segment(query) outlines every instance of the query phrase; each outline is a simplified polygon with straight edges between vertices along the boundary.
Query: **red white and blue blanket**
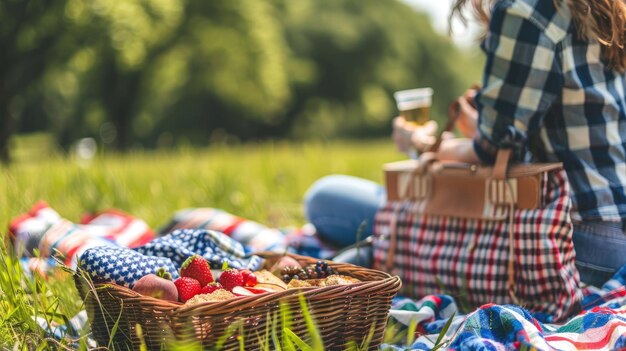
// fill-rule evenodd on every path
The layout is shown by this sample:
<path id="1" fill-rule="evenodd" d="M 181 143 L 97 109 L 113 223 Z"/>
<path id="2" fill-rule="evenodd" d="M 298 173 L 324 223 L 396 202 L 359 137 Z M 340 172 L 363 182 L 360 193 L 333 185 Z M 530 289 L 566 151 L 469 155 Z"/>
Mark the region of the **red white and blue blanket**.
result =
<path id="1" fill-rule="evenodd" d="M 431 295 L 417 301 L 399 297 L 394 299 L 390 313 L 390 327 L 399 338 L 392 335 L 381 348 L 389 350 L 429 350 L 433 349 L 468 350 L 626 350 L 626 266 L 600 288 L 590 286 L 585 288 L 582 312 L 561 324 L 550 323 L 550 315 L 532 315 L 521 306 L 507 305 L 486 305 L 474 311 L 462 313 L 451 295 Z M 162 235 L 181 228 L 198 228 L 202 230 L 191 233 L 183 231 L 154 240 L 154 233 L 145 222 L 117 210 L 106 211 L 82 219 L 78 225 L 64 219 L 44 203 L 39 203 L 28 213 L 12 221 L 10 231 L 17 248 L 23 251 L 25 267 L 43 274 L 56 262 L 46 257 L 32 257 L 33 252 L 63 255 L 67 265 L 75 266 L 78 256 L 89 251 L 95 254 L 118 248 L 136 247 L 134 253 L 164 257 L 154 251 L 165 245 L 179 247 L 179 236 L 219 238 L 211 245 L 202 247 L 202 253 L 209 259 L 217 254 L 215 260 L 222 260 L 225 256 L 240 260 L 251 250 L 269 249 L 282 252 L 288 251 L 321 258 L 329 258 L 335 250 L 319 240 L 306 227 L 288 232 L 269 228 L 216 209 L 194 209 L 181 211 L 174 216 L 171 223 L 161 230 Z M 64 325 L 50 325 L 45 319 L 37 319 L 42 328 L 54 338 L 78 336 L 86 321 L 85 313 L 80 313 Z M 241 265 L 254 265 L 258 263 L 245 258 Z M 253 233 L 265 232 L 262 241 Z M 240 243 L 247 247 L 238 249 Z M 176 260 L 176 254 L 168 259 Z M 406 336 L 409 331 L 415 335 Z M 150 249 L 143 253 L 142 248 Z"/>
<path id="2" fill-rule="evenodd" d="M 398 330 L 415 330 L 414 342 L 408 346 L 404 340 L 395 344 L 383 345 L 383 350 L 431 350 L 436 347 L 447 350 L 614 350 L 626 350 L 626 266 L 615 274 L 602 288 L 588 287 L 584 289 L 583 311 L 562 324 L 555 324 L 540 322 L 547 316 L 533 316 L 522 307 L 513 305 L 485 305 L 474 311 L 464 315 L 460 314 L 453 298 L 446 295 L 432 295 L 417 301 L 401 298 L 395 298 L 390 312 L 392 323 L 402 326 Z M 444 327 L 451 317 L 452 321 L 446 331 Z M 443 330 L 445 335 L 439 338 Z M 409 328 L 413 324 L 414 329 Z"/>

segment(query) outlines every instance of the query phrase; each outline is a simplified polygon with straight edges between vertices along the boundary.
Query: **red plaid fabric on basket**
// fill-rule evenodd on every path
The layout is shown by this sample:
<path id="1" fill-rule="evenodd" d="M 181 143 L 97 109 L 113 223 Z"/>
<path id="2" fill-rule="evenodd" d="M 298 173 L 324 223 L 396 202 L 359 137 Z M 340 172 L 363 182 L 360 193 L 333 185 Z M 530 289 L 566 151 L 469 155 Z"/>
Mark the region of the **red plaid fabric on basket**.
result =
<path id="1" fill-rule="evenodd" d="M 582 296 L 579 286 L 579 277 L 575 265 L 575 255 L 572 240 L 572 227 L 570 216 L 569 186 L 563 170 L 546 172 L 541 185 L 543 197 L 542 206 L 537 209 L 513 209 L 506 220 L 491 220 L 428 215 L 415 210 L 417 202 L 408 200 L 390 201 L 378 211 L 375 222 L 374 257 L 374 268 L 384 270 L 391 269 L 391 273 L 399 275 L 403 282 L 402 293 L 416 298 L 435 293 L 444 293 L 456 297 L 459 303 L 475 307 L 488 303 L 504 304 L 511 303 L 519 304 L 533 311 L 554 315 L 554 321 L 563 320 L 579 310 Z M 509 284 L 514 284 L 514 294 L 510 293 Z"/>

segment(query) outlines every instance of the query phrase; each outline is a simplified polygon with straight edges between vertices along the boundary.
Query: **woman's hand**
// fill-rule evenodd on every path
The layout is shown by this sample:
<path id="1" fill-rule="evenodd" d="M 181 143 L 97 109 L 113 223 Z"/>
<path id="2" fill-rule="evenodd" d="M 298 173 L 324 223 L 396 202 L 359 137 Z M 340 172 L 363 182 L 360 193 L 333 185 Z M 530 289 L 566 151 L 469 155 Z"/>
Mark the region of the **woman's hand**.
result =
<path id="1" fill-rule="evenodd" d="M 414 152 L 416 150 L 420 152 L 423 152 L 429 149 L 436 141 L 436 133 L 438 126 L 436 122 L 431 120 L 421 126 L 408 122 L 402 117 L 396 117 L 393 121 L 393 132 L 392 137 L 396 146 L 399 151 L 406 153 Z"/>
<path id="2" fill-rule="evenodd" d="M 452 139 L 447 139 L 442 142 L 436 156 L 437 159 L 443 161 L 453 161 L 476 164 L 477 163 L 481 163 L 473 147 L 473 140 L 465 138 L 450 138 Z"/>
<path id="3" fill-rule="evenodd" d="M 476 132 L 478 117 L 478 113 L 474 99 L 478 91 L 476 88 L 471 88 L 464 93 L 464 95 L 457 100 L 458 104 L 458 114 L 456 124 L 456 126 L 464 137 L 473 138 Z"/>

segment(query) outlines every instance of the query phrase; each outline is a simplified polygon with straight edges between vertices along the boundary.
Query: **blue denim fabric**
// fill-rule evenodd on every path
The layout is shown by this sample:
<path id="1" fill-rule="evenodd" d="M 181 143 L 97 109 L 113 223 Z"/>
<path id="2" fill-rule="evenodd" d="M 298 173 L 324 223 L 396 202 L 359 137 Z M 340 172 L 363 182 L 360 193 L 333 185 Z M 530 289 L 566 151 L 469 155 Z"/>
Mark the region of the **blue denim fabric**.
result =
<path id="1" fill-rule="evenodd" d="M 626 235 L 623 223 L 603 222 L 576 222 L 574 225 L 573 242 L 576 253 L 576 265 L 579 272 L 582 282 L 599 287 L 609 280 L 618 269 L 626 264 Z"/>
<path id="2" fill-rule="evenodd" d="M 320 179 L 312 185 L 305 195 L 304 206 L 304 212 L 308 221 L 314 225 L 320 237 L 329 242 L 343 248 L 355 243 L 357 239 L 357 233 L 361 225 L 365 220 L 366 226 L 359 239 L 363 239 L 373 234 L 373 224 L 376 211 L 384 202 L 386 198 L 385 189 L 375 182 L 355 177 L 342 175 L 331 175 Z"/>

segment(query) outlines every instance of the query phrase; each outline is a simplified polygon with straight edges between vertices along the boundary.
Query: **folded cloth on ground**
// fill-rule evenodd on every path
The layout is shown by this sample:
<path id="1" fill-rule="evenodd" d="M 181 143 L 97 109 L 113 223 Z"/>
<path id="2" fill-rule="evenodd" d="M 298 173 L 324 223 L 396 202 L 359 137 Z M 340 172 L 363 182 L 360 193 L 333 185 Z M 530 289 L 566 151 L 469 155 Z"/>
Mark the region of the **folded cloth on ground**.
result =
<path id="1" fill-rule="evenodd" d="M 626 266 L 623 266 L 614 274 L 612 278 L 603 285 L 601 289 L 591 286 L 587 287 L 585 290 L 585 296 L 582 302 L 583 309 L 589 309 L 600 306 L 612 308 L 620 308 L 626 305 Z"/>
<path id="2" fill-rule="evenodd" d="M 585 297 L 583 304 L 584 311 L 561 324 L 546 323 L 545 315 L 532 315 L 520 306 L 508 305 L 486 305 L 466 315 L 457 314 L 457 306 L 449 295 L 431 295 L 417 301 L 399 297 L 394 299 L 390 313 L 391 323 L 405 332 L 411 323 L 417 324 L 415 341 L 409 346 L 404 342 L 383 345 L 382 350 L 431 350 L 448 319 L 453 317 L 453 321 L 442 340 L 442 349 L 459 350 L 581 350 L 626 350 L 626 277 L 626 267 L 622 267 L 602 288 L 590 287 L 583 289 Z"/>
<path id="3" fill-rule="evenodd" d="M 603 350 L 617 350 L 626 348 L 626 306 L 616 310 L 598 307 L 571 319 L 563 326 L 547 326 L 540 323 L 525 310 L 518 306 L 508 306 L 486 305 L 469 315 L 456 333 L 458 334 L 449 346 L 449 350 L 483 350 L 496 347 L 503 347 L 510 350 Z"/>
<path id="4" fill-rule="evenodd" d="M 76 224 L 62 217 L 43 200 L 36 204 L 26 213 L 10 221 L 9 233 L 16 251 L 16 255 L 27 257 L 34 261 L 26 266 L 39 264 L 41 259 L 53 257 L 63 260 L 66 265 L 75 268 L 77 258 L 88 248 L 102 245 L 126 247 L 135 247 L 145 244 L 154 238 L 155 234 L 144 221 L 115 209 L 106 210 L 83 218 L 80 224 Z"/>
<path id="5" fill-rule="evenodd" d="M 195 254 L 201 255 L 209 262 L 212 268 L 219 269 L 226 262 L 229 267 L 241 269 L 246 268 L 254 271 L 259 269 L 264 261 L 261 257 L 254 255 L 249 255 L 245 248 L 239 243 L 222 233 L 214 231 L 201 229 L 182 229 L 156 239 L 143 246 L 132 249 L 105 246 L 90 248 L 83 253 L 80 258 L 80 267 L 89 274 L 91 278 L 97 281 L 113 282 L 123 286 L 132 287 L 137 280 L 147 274 L 155 274 L 160 267 L 164 267 L 174 279 L 178 277 L 178 271 L 185 260 Z"/>
<path id="6" fill-rule="evenodd" d="M 22 265 L 27 273 L 35 272 L 40 275 L 44 276 L 57 265 L 57 260 L 74 269 L 77 263 L 77 257 L 90 248 L 102 246 L 134 248 L 148 243 L 156 236 L 144 221 L 116 209 L 111 209 L 82 216 L 79 225 L 63 218 L 44 201 L 39 201 L 26 213 L 15 218 L 10 222 L 9 233 L 18 256 L 22 257 Z M 205 229 L 224 233 L 242 245 L 245 252 L 273 251 L 281 253 L 289 252 L 328 260 L 337 250 L 323 242 L 310 224 L 305 226 L 276 229 L 265 226 L 257 222 L 233 215 L 222 210 L 213 208 L 192 208 L 176 212 L 168 224 L 159 231 L 159 235 L 168 234 L 178 229 Z M 232 262 L 235 267 L 237 262 Z"/>
<path id="7" fill-rule="evenodd" d="M 313 226 L 309 224 L 299 228 L 271 228 L 257 222 L 237 216 L 220 209 L 212 208 L 188 208 L 176 212 L 167 225 L 159 230 L 160 235 L 169 233 L 177 229 L 208 229 L 224 233 L 253 251 L 271 251 L 281 253 L 286 251 L 312 257 L 327 259 L 336 253 L 337 249 L 320 239 Z"/>
<path id="8" fill-rule="evenodd" d="M 257 222 L 245 219 L 222 210 L 214 208 L 189 208 L 176 212 L 170 222 L 159 231 L 161 235 L 166 234 L 178 229 L 207 229 L 221 232 L 231 237 L 235 240 L 255 251 L 266 251 L 285 252 L 287 245 L 285 235 L 277 229 L 267 227 Z"/>

